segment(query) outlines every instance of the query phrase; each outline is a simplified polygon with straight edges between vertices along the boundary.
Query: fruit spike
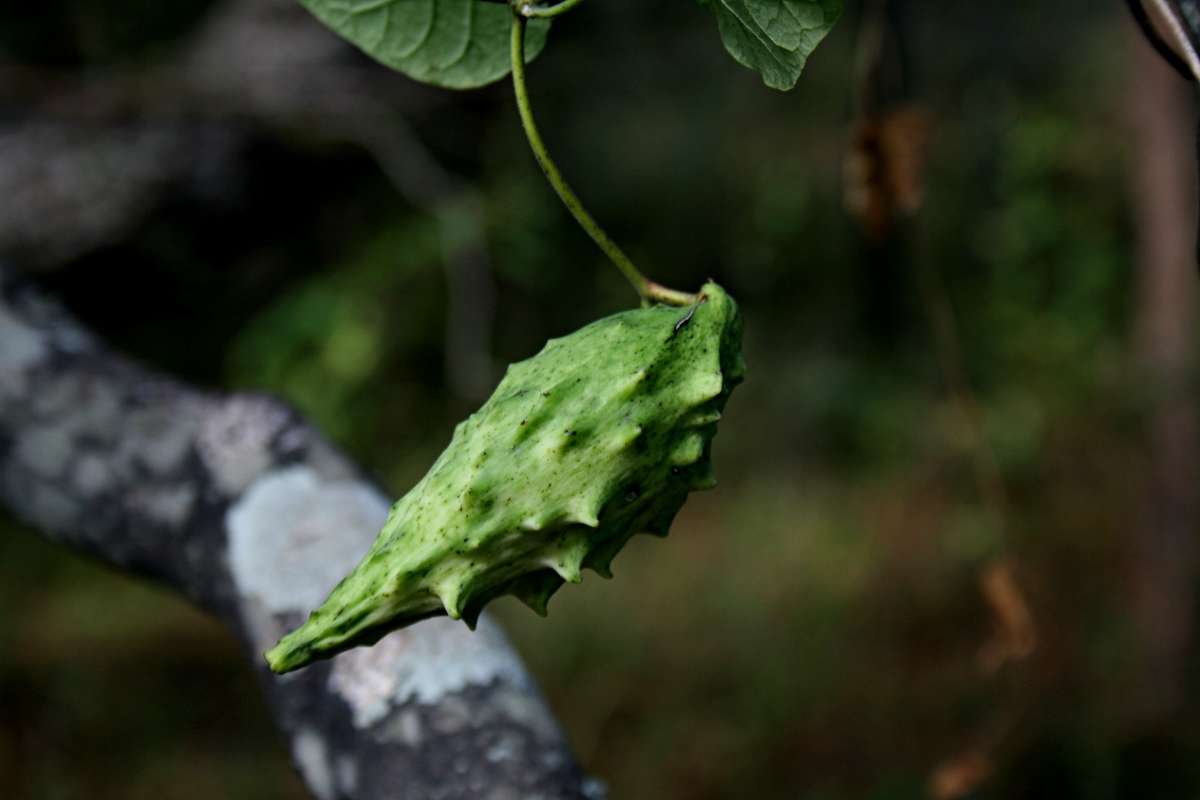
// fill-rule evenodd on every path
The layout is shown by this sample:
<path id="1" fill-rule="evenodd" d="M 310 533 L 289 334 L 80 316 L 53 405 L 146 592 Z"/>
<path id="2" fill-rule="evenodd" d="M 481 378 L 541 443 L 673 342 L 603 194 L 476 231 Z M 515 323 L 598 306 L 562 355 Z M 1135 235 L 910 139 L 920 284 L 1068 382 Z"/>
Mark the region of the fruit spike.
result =
<path id="1" fill-rule="evenodd" d="M 636 532 L 664 535 L 690 491 L 714 485 L 709 455 L 721 409 L 745 371 L 740 349 L 741 323 L 736 304 L 717 284 L 704 285 L 698 305 L 687 308 L 658 306 L 627 311 L 599 320 L 566 337 L 551 340 L 537 356 L 511 366 L 488 402 L 455 429 L 452 441 L 423 479 L 393 506 L 384 527 L 365 557 L 300 628 L 285 636 L 265 657 L 274 672 L 287 672 L 355 646 L 373 643 L 389 631 L 444 612 L 473 626 L 483 606 L 501 595 L 512 594 L 543 615 L 550 597 L 566 581 L 578 582 L 584 566 L 607 577 L 612 558 Z"/>

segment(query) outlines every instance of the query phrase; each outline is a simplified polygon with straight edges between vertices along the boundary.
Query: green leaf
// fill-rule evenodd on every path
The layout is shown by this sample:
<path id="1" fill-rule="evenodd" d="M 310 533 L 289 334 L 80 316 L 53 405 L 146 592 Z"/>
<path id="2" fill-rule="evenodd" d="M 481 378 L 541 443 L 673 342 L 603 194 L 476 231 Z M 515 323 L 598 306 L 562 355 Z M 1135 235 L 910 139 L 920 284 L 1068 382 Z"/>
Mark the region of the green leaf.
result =
<path id="1" fill-rule="evenodd" d="M 503 78 L 510 72 L 510 36 L 513 12 L 507 4 L 477 0 L 300 0 L 301 4 L 328 26 L 378 61 L 419 81 L 447 88 L 462 89 L 479 87 Z M 544 47 L 549 21 L 531 21 L 527 29 L 526 48 L 527 60 L 532 60 Z"/>
<path id="2" fill-rule="evenodd" d="M 826 22 L 826 9 L 821 3 L 810 0 L 746 0 L 746 5 L 754 19 L 777 45 L 791 52 L 805 46 L 810 53 L 821 40 L 832 24 Z"/>
<path id="3" fill-rule="evenodd" d="M 841 0 L 700 0 L 702 4 L 710 7 L 716 17 L 720 33 L 726 48 L 736 61 L 759 72 L 767 86 L 782 90 L 792 89 L 802 72 L 808 57 L 834 25 L 841 13 Z"/>

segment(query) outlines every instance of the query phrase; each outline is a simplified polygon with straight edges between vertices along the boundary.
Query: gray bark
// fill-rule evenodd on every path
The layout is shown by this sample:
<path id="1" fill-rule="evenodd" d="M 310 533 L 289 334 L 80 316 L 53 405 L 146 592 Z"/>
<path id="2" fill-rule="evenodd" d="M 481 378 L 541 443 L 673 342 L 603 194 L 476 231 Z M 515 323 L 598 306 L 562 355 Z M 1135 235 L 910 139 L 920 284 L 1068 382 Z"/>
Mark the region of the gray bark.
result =
<path id="1" fill-rule="evenodd" d="M 318 22 L 294 0 L 224 0 L 187 40 L 157 63 L 67 78 L 0 63 L 0 102 L 25 110 L 17 120 L 0 122 L 0 212 L 0 252 L 27 267 L 49 269 L 124 237 L 166 196 L 178 193 L 181 185 L 198 194 L 219 195 L 239 175 L 238 151 L 251 129 L 310 142 L 355 144 L 370 153 L 405 200 L 438 222 L 447 280 L 446 375 L 452 392 L 467 400 L 483 400 L 495 381 L 490 341 L 495 299 L 481 200 L 470 186 L 442 167 L 405 120 L 438 95 L 418 90 L 412 82 L 353 56 L 353 49 Z"/>
<path id="2" fill-rule="evenodd" d="M 11 270 L 0 266 L 0 502 L 59 543 L 88 552 L 120 568 L 160 579 L 217 616 L 239 635 L 263 681 L 276 718 L 308 787 L 317 798 L 580 798 L 601 796 L 601 785 L 583 776 L 531 678 L 495 623 L 483 617 L 476 634 L 445 618 L 429 620 L 391 635 L 371 649 L 359 649 L 285 677 L 270 675 L 259 654 L 311 609 L 364 552 L 387 514 L 388 500 L 296 413 L 270 397 L 243 394 L 223 395 L 193 390 L 112 353 Z"/>

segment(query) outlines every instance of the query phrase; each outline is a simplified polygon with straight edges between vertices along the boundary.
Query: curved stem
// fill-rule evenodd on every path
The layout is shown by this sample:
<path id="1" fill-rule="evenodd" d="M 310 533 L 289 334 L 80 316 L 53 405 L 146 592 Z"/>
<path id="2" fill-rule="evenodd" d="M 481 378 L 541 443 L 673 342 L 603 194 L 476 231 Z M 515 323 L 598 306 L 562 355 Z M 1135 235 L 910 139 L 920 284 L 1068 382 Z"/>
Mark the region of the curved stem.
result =
<path id="1" fill-rule="evenodd" d="M 524 37 L 527 19 L 514 7 L 511 46 L 513 83 L 521 122 L 536 160 L 553 188 L 574 218 L 629 281 L 643 300 L 681 306 L 690 305 L 696 301 L 695 295 L 663 287 L 645 277 L 620 248 L 606 233 L 584 207 L 550 156 L 534 121 L 525 80 L 525 58 Z"/>
<path id="2" fill-rule="evenodd" d="M 532 2 L 520 2 L 515 6 L 519 14 L 524 17 L 533 19 L 546 18 L 552 18 L 568 11 L 581 4 L 584 0 L 561 0 L 563 1 L 551 6 L 540 6 Z"/>

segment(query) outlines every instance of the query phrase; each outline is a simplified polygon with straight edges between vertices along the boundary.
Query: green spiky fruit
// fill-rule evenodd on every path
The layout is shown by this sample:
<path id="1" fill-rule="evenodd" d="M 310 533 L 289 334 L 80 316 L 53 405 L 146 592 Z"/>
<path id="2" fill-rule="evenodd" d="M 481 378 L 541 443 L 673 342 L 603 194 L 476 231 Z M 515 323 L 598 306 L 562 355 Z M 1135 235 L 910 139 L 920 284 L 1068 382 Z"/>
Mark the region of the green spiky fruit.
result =
<path id="1" fill-rule="evenodd" d="M 617 313 L 547 345 L 537 356 L 511 366 L 489 401 L 456 428 L 452 441 L 424 478 L 393 506 L 384 527 L 366 556 L 298 630 L 286 635 L 266 656 L 272 670 L 283 673 L 357 645 L 374 643 L 387 632 L 442 612 L 473 625 L 485 603 L 511 593 L 543 615 L 550 597 L 565 581 L 578 582 L 585 566 L 607 577 L 611 560 L 634 533 L 664 534 L 690 491 L 714 486 L 709 448 L 726 399 L 745 371 L 740 346 L 742 324 L 735 302 L 715 283 L 702 288 L 701 302 L 689 308 L 658 306 Z"/>

